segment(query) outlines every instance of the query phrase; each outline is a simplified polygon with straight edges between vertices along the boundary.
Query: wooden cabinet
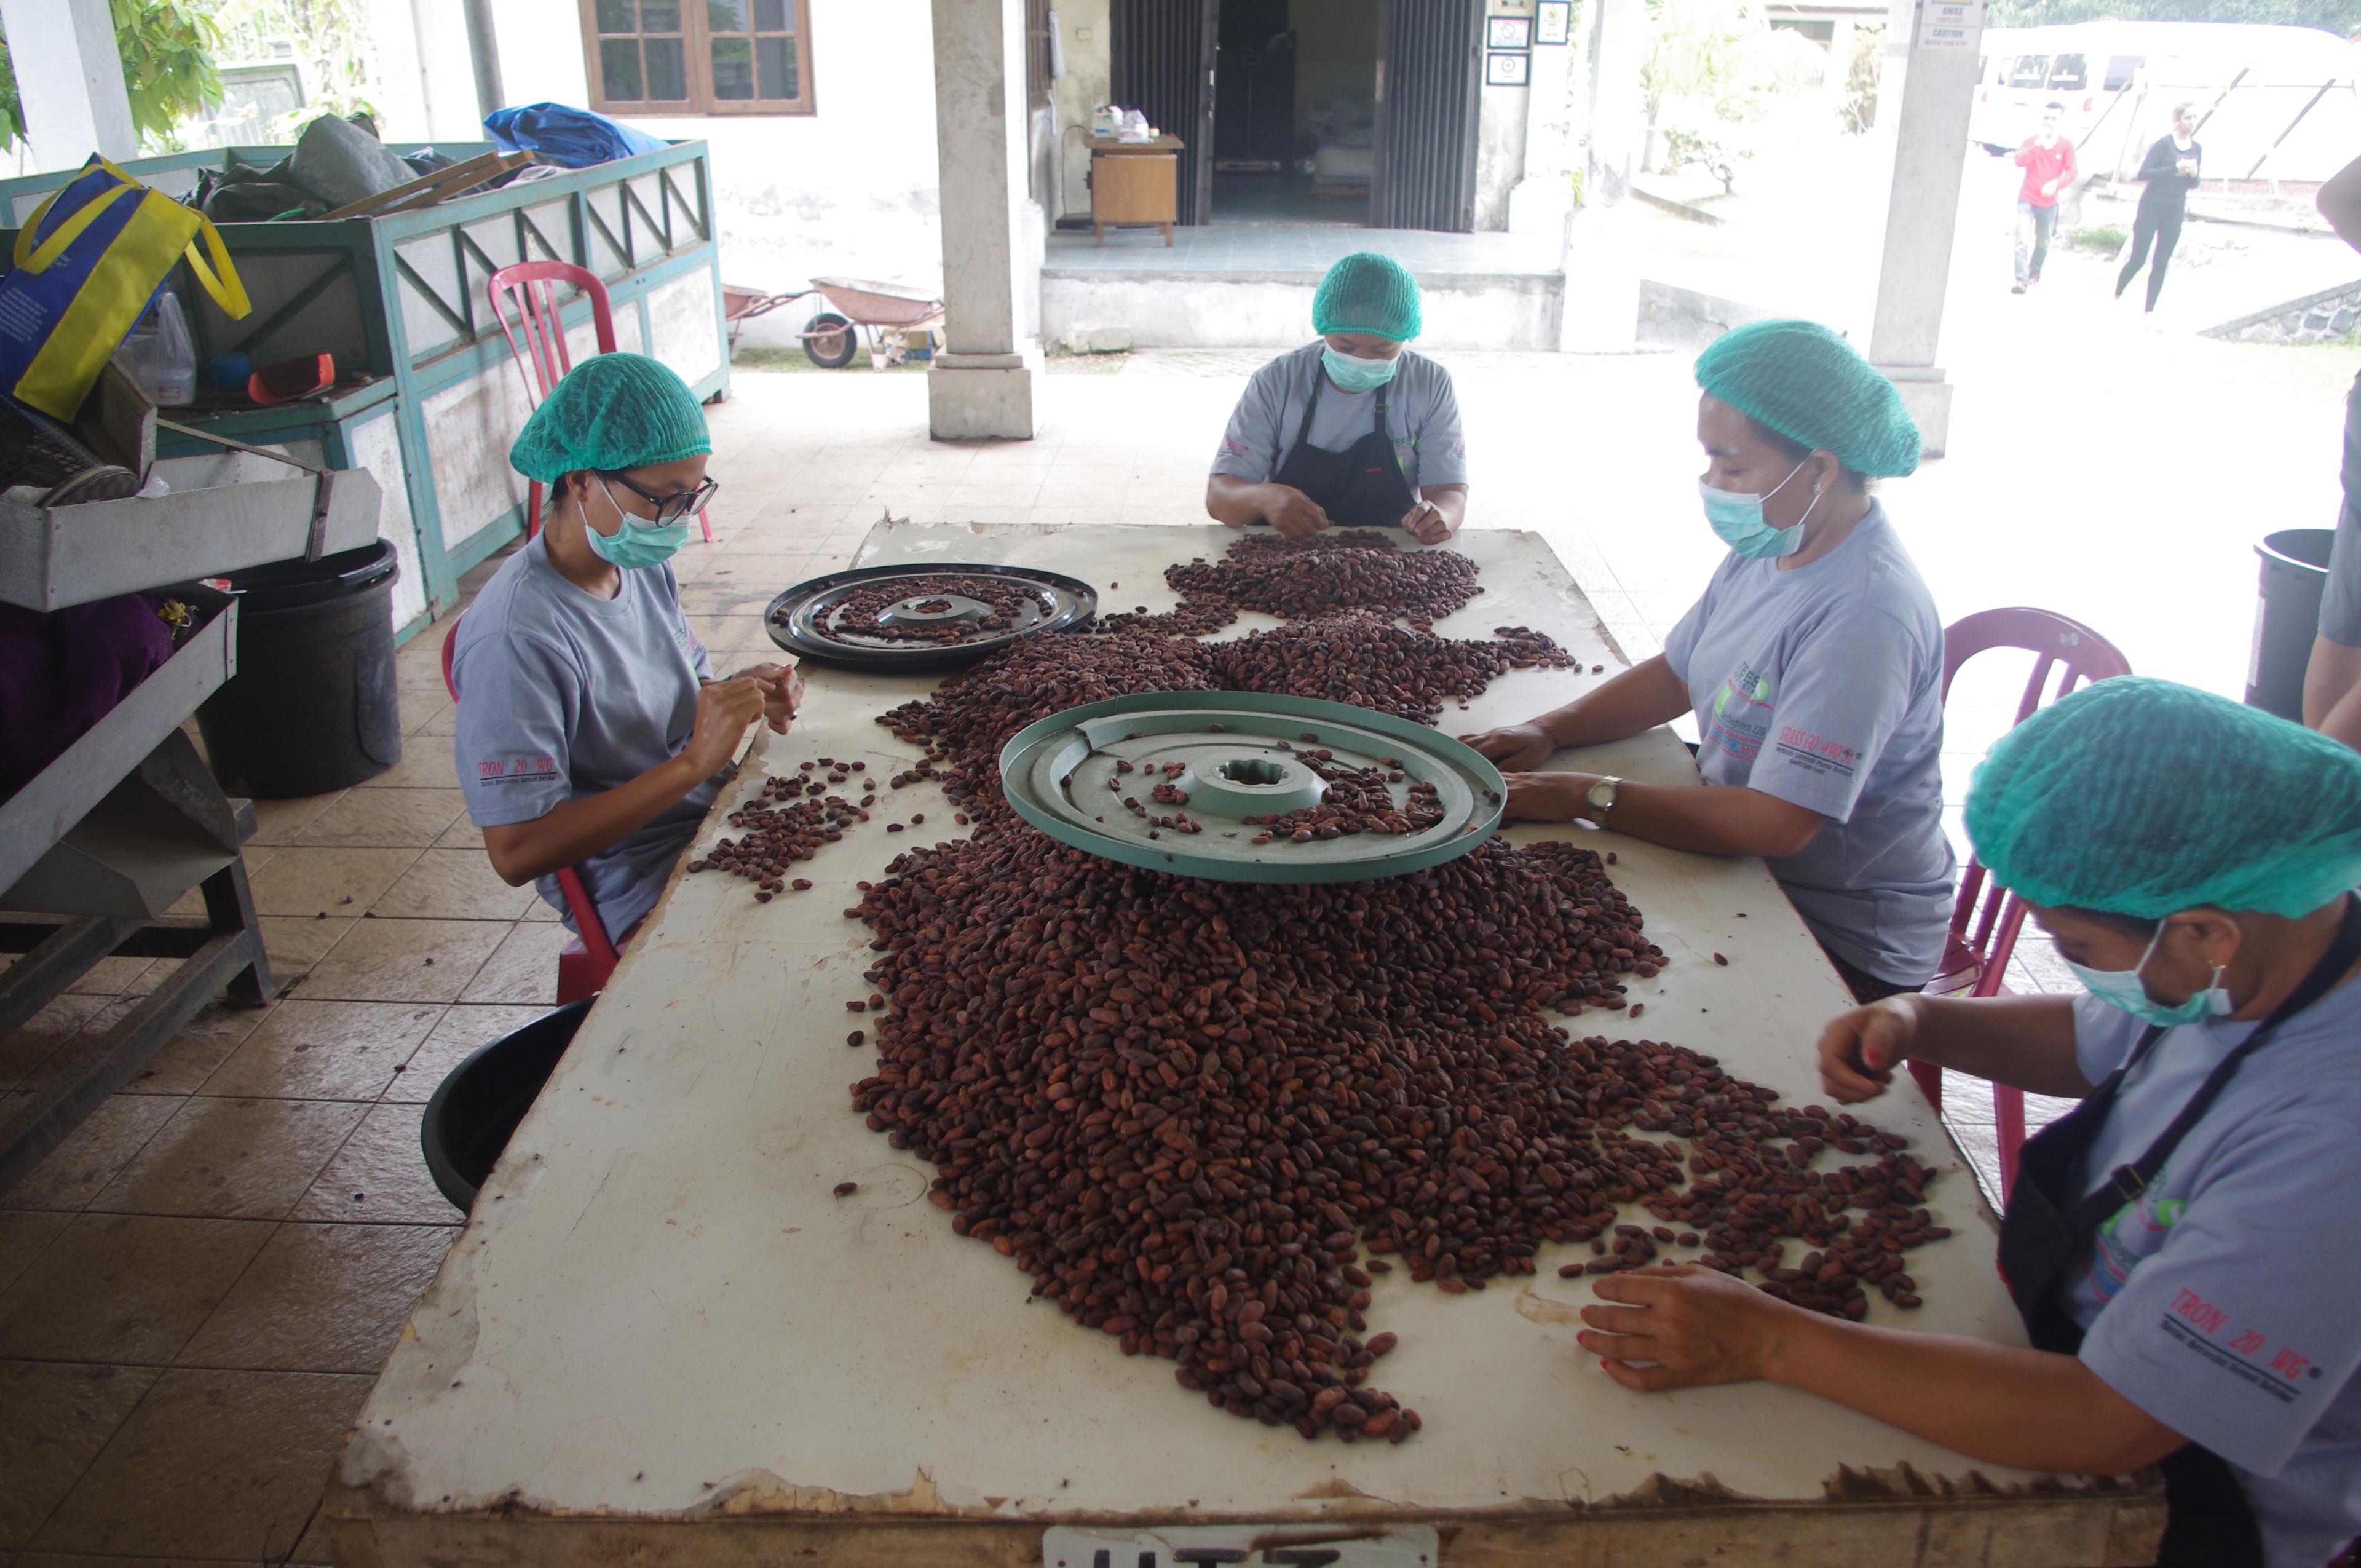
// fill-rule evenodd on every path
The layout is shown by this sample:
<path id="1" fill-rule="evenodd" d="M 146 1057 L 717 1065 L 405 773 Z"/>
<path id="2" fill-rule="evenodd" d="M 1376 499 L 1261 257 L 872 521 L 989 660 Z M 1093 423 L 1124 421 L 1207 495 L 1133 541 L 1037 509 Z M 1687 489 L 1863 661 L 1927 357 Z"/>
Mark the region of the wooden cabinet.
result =
<path id="1" fill-rule="evenodd" d="M 1123 225 L 1154 225 L 1161 228 L 1168 248 L 1172 245 L 1172 227 L 1177 219 L 1178 155 L 1184 146 L 1179 137 L 1160 136 L 1145 142 L 1125 142 L 1110 137 L 1092 137 L 1091 180 L 1093 224 L 1096 242 L 1103 247 L 1105 227 Z"/>

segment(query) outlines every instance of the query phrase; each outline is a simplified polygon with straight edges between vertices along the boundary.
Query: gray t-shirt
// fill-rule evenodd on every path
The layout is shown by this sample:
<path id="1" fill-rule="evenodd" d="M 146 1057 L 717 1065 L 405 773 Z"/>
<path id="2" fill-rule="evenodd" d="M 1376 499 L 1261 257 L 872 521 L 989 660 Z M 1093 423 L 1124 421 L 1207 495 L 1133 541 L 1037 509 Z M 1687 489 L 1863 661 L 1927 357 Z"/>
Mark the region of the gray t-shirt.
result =
<path id="1" fill-rule="evenodd" d="M 1699 732 L 1698 767 L 1706 784 L 1744 785 L 1824 815 L 1830 820 L 1802 852 L 1767 863 L 1818 940 L 1841 959 L 1883 981 L 1916 986 L 1931 978 L 1939 961 L 1950 910 L 1955 861 L 1941 825 L 1942 632 L 1929 593 L 1877 502 L 1834 553 L 1793 571 L 1730 553 L 1664 642 L 1667 663 L 1689 688 Z"/>
<path id="2" fill-rule="evenodd" d="M 2361 1530 L 2361 983 L 2350 981 L 2286 1025 L 2242 1066 L 2144 1193 L 2102 1227 L 2066 1306 L 2086 1332 L 2079 1358 L 2113 1389 L 2166 1426 L 2223 1457 L 2243 1485 L 2261 1527 L 2268 1568 L 2321 1568 Z M 2111 1170 L 2143 1155 L 2223 1058 L 2257 1025 L 2215 1019 L 2171 1029 L 2127 1079 L 2077 1175 L 2077 1191 L 2093 1190 Z M 2074 1002 L 2077 1065 L 2094 1085 L 2127 1058 L 2145 1025 L 2086 995 Z"/>
<path id="3" fill-rule="evenodd" d="M 2327 583 L 2324 588 L 2318 630 L 2321 636 L 2346 647 L 2361 647 L 2361 378 L 2357 378 L 2353 391 L 2349 393 L 2342 466 L 2343 501 L 2334 535 Z"/>
<path id="4" fill-rule="evenodd" d="M 622 590 L 609 601 L 568 583 L 548 559 L 544 533 L 512 554 L 466 610 L 455 641 L 452 678 L 459 696 L 455 748 L 459 779 L 472 822 L 485 828 L 534 820 L 566 801 L 613 790 L 683 750 L 692 729 L 699 682 L 714 674 L 708 653 L 686 624 L 670 565 L 621 571 Z M 724 769 L 611 849 L 581 862 L 578 869 L 610 938 L 620 938 L 653 905 L 671 866 L 690 841 L 727 776 Z M 555 874 L 537 879 L 537 892 L 573 924 Z"/>
<path id="5" fill-rule="evenodd" d="M 1319 341 L 1277 357 L 1255 373 L 1231 417 L 1210 472 L 1259 484 L 1273 480 L 1288 452 L 1294 447 L 1315 378 L 1320 376 L 1323 343 Z M 1448 372 L 1433 361 L 1405 348 L 1394 378 L 1386 388 L 1388 422 L 1404 477 L 1414 490 L 1424 485 L 1466 484 L 1467 474 L 1459 409 Z M 1347 393 L 1331 384 L 1323 386 L 1310 432 L 1310 444 L 1326 451 L 1341 451 L 1374 432 L 1377 392 Z"/>

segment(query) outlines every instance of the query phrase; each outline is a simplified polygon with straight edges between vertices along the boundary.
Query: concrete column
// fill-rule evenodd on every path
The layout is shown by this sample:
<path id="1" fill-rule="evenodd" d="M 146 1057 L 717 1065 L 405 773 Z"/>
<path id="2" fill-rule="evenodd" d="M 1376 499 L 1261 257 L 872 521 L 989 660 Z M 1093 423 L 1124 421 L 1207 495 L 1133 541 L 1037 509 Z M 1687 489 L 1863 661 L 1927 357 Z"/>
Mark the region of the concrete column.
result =
<path id="1" fill-rule="evenodd" d="M 118 163 L 137 156 L 138 137 L 130 111 L 108 0 L 0 0 L 0 28 L 5 31 L 30 148 L 29 171 L 47 172 L 80 168 L 94 151 Z"/>
<path id="2" fill-rule="evenodd" d="M 1507 225 L 1511 233 L 1559 233 L 1572 206 L 1570 173 L 1575 124 L 1574 84 L 1571 79 L 1575 49 L 1568 45 L 1536 45 L 1532 51 L 1523 146 L 1522 176 L 1509 193 Z"/>
<path id="3" fill-rule="evenodd" d="M 1892 126 L 1893 166 L 1868 357 L 1894 381 L 1920 428 L 1926 455 L 1944 455 L 1953 389 L 1937 360 L 1979 58 L 1978 38 L 1970 35 L 1962 47 L 1927 47 L 1922 13 L 1935 9 L 1937 0 L 1895 0 L 1888 25 L 1887 54 L 1880 89 L 1879 134 Z"/>
<path id="4" fill-rule="evenodd" d="M 928 378 L 931 433 L 939 440 L 995 437 L 1030 439 L 1038 431 L 1033 386 L 1042 368 L 1039 345 L 1024 335 L 1028 318 L 1038 318 L 1038 302 L 1021 298 L 1028 278 L 1038 297 L 1039 220 L 1028 223 L 1027 139 L 1022 0 L 932 0 L 935 75 L 948 350 L 938 356 Z"/>
<path id="5" fill-rule="evenodd" d="M 1642 135 L 1642 67 L 1648 21 L 1644 0 L 1593 0 L 1586 163 L 1582 202 L 1566 218 L 1560 347 L 1564 352 L 1629 353 L 1635 347 L 1640 297 L 1637 245 L 1627 210 Z"/>

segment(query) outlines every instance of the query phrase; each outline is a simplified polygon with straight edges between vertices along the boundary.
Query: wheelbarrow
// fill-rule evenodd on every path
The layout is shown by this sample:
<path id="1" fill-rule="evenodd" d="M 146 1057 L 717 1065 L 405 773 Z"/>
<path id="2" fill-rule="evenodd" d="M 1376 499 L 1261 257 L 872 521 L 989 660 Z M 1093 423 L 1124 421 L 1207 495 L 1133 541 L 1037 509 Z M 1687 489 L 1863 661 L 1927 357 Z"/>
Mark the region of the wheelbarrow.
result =
<path id="1" fill-rule="evenodd" d="M 738 323 L 818 293 L 832 308 L 815 314 L 799 334 L 807 356 L 818 367 L 835 368 L 850 364 L 862 345 L 863 329 L 867 331 L 874 365 L 900 364 L 909 356 L 909 336 L 939 324 L 944 318 L 944 302 L 901 284 L 852 279 L 814 278 L 808 290 L 768 295 L 734 286 L 724 285 L 725 319 L 730 325 L 733 343 Z"/>

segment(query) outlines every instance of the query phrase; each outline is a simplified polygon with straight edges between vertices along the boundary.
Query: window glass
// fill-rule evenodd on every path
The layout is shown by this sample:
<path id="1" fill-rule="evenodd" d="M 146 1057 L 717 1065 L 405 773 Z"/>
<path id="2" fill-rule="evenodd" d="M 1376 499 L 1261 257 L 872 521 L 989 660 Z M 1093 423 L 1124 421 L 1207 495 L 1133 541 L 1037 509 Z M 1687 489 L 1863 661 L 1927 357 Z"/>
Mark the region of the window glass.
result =
<path id="1" fill-rule="evenodd" d="M 710 40 L 712 87 L 716 98 L 723 100 L 748 100 L 754 97 L 752 54 L 750 40 L 743 37 L 716 37 Z"/>
<path id="2" fill-rule="evenodd" d="M 686 102 L 688 96 L 685 48 L 678 38 L 648 38 L 644 43 L 647 82 L 646 100 L 653 102 Z"/>
<path id="3" fill-rule="evenodd" d="M 2113 56 L 2107 61 L 2103 84 L 2103 91 L 2117 92 L 2128 89 L 2132 84 L 2136 73 L 2144 63 L 2145 57 L 2132 56 Z"/>
<path id="4" fill-rule="evenodd" d="M 2046 83 L 2049 57 L 2038 55 L 2026 55 L 2015 58 L 2007 82 L 2011 88 L 2040 88 Z"/>
<path id="5" fill-rule="evenodd" d="M 606 38 L 599 42 L 599 56 L 603 96 L 611 101 L 640 101 L 642 92 L 639 42 L 631 38 Z"/>
<path id="6" fill-rule="evenodd" d="M 799 76 L 796 38 L 790 37 L 759 37 L 755 41 L 760 94 L 764 99 L 792 99 L 799 96 Z"/>
<path id="7" fill-rule="evenodd" d="M 707 0 L 706 9 L 708 29 L 715 34 L 741 33 L 748 31 L 748 0 Z"/>
<path id="8" fill-rule="evenodd" d="M 785 11 L 785 0 L 754 0 L 755 28 L 760 31 L 772 32 L 785 32 L 789 27 Z"/>
<path id="9" fill-rule="evenodd" d="M 641 29 L 643 33 L 661 34 L 677 34 L 682 30 L 681 0 L 641 0 Z"/>
<path id="10" fill-rule="evenodd" d="M 2084 56 L 2079 54 L 2062 54 L 2056 57 L 2048 79 L 2048 87 L 2060 91 L 2081 91 L 2086 83 L 2087 76 Z"/>
<path id="11" fill-rule="evenodd" d="M 635 6 L 634 0 L 597 0 L 597 20 L 600 33 L 630 33 L 636 30 Z"/>

